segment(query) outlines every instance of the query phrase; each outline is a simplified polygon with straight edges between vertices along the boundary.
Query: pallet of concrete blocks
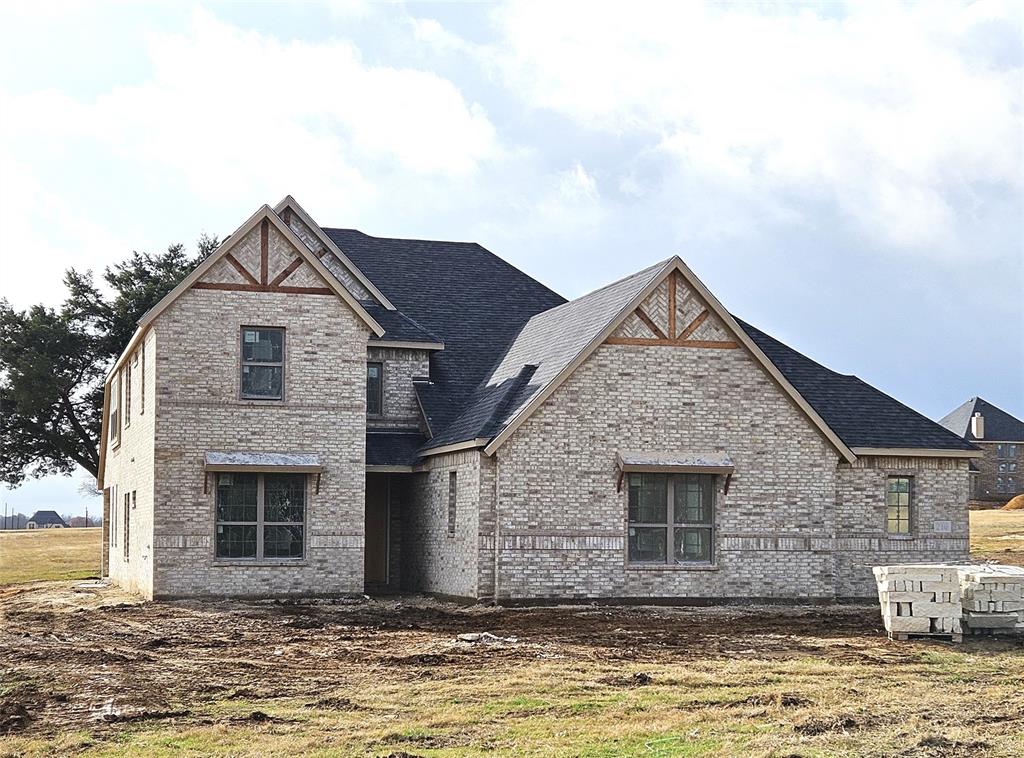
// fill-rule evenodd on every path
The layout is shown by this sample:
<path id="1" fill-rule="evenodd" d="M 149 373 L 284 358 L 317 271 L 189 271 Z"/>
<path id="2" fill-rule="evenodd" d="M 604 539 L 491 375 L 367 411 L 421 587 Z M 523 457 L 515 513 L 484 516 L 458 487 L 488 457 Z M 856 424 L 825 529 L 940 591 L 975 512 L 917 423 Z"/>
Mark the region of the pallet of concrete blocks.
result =
<path id="1" fill-rule="evenodd" d="M 962 567 L 960 571 L 960 585 L 965 627 L 970 634 L 1013 634 L 1024 635 L 1024 568 L 1013 566 L 988 565 L 980 566 Z"/>
<path id="2" fill-rule="evenodd" d="M 956 642 L 962 641 L 960 588 L 957 566 L 908 564 L 874 567 L 884 624 L 890 638 L 904 640 L 912 636 L 944 636 Z"/>

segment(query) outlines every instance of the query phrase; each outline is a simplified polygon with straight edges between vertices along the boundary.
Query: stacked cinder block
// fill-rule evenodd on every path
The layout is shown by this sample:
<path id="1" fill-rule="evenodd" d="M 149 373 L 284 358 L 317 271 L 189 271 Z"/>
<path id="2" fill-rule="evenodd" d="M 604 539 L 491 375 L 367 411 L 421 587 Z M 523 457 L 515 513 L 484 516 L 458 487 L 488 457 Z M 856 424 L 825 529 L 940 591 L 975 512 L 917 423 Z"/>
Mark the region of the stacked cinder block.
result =
<path id="1" fill-rule="evenodd" d="M 873 567 L 886 630 L 891 637 L 905 639 L 910 635 L 943 635 L 959 641 L 962 635 L 960 585 L 957 567 L 942 565 L 896 565 Z"/>
<path id="2" fill-rule="evenodd" d="M 1024 567 L 989 565 L 964 567 L 960 571 L 960 588 L 964 613 L 965 628 L 972 634 L 992 633 L 997 634 L 1024 634 Z"/>

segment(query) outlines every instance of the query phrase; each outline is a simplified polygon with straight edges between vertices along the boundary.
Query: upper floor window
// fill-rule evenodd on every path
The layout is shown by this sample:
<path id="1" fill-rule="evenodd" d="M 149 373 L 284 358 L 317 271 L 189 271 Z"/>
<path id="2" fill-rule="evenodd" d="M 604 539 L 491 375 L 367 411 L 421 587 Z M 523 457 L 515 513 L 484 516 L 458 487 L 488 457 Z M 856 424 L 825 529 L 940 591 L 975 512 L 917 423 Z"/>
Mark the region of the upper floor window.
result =
<path id="1" fill-rule="evenodd" d="M 886 496 L 887 512 L 887 532 L 891 534 L 910 534 L 911 528 L 911 518 L 913 482 L 912 477 L 902 476 L 889 476 L 887 482 L 887 492 Z"/>
<path id="2" fill-rule="evenodd" d="M 370 415 L 382 415 L 383 411 L 383 364 L 378 362 L 371 362 L 367 364 L 367 378 L 366 391 L 367 413 Z"/>
<path id="3" fill-rule="evenodd" d="M 128 428 L 131 423 L 132 380 L 132 373 L 131 362 L 127 361 L 123 370 L 124 382 L 124 427 Z"/>
<path id="4" fill-rule="evenodd" d="M 121 373 L 117 371 L 111 381 L 110 390 L 109 419 L 108 417 L 109 431 L 109 439 L 115 445 L 119 443 L 120 439 L 120 395 Z"/>
<path id="5" fill-rule="evenodd" d="M 629 475 L 628 558 L 631 563 L 680 564 L 710 564 L 714 558 L 713 544 L 716 477 L 708 474 L 678 474 L 634 473 Z"/>
<path id="6" fill-rule="evenodd" d="M 283 400 L 284 349 L 284 328 L 243 327 L 241 346 L 241 398 L 248 399 Z"/>
<path id="7" fill-rule="evenodd" d="M 1002 459 L 1013 459 L 1017 458 L 1018 452 L 1018 446 L 1015 444 L 997 444 L 997 458 Z"/>

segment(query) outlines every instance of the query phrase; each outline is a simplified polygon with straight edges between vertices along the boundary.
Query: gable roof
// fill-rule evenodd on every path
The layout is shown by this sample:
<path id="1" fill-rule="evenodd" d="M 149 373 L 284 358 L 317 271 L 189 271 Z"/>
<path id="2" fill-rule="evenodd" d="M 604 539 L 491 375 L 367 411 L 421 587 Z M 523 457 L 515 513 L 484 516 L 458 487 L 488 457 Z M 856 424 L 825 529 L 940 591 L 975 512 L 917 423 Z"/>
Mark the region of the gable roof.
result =
<path id="1" fill-rule="evenodd" d="M 975 447 L 928 418 L 854 376 L 839 374 L 817 363 L 749 324 L 737 319 L 743 329 L 845 443 L 856 452 L 871 448 L 880 449 L 892 448 L 961 451 L 975 451 Z"/>
<path id="2" fill-rule="evenodd" d="M 478 427 L 475 438 L 491 437 L 484 450 L 491 455 L 625 319 L 671 272 L 677 272 L 724 325 L 764 368 L 780 387 L 849 463 L 856 459 L 855 454 L 834 432 L 752 340 L 720 303 L 677 255 L 669 259 L 531 319 L 517 337 L 485 383 L 473 393 L 474 403 L 455 420 L 455 435 L 444 434 L 442 440 L 431 439 L 424 452 L 454 443 L 453 435 L 465 440 L 473 438 L 471 430 L 486 414 L 488 423 Z M 512 389 L 506 383 L 525 366 L 535 366 L 529 381 Z M 487 412 L 496 395 L 502 394 L 503 384 L 505 394 L 515 391 L 514 398 L 503 397 L 501 401 L 508 413 Z"/>
<path id="3" fill-rule="evenodd" d="M 50 510 L 40 510 L 35 512 L 28 521 L 36 523 L 38 525 L 44 525 L 58 524 L 67 527 L 68 525 L 60 515 L 56 511 Z"/>
<path id="4" fill-rule="evenodd" d="M 98 485 L 102 487 L 108 436 L 107 431 L 109 404 L 110 381 L 144 337 L 153 321 L 206 274 L 217 262 L 221 260 L 262 221 L 266 220 L 293 246 L 298 254 L 355 313 L 370 329 L 372 334 L 382 336 L 385 330 L 309 249 L 270 207 L 264 204 L 232 234 L 227 237 L 209 256 L 192 270 L 181 282 L 140 318 L 138 325 L 130 341 L 108 372 L 104 381 L 104 395 L 99 450 Z"/>
<path id="5" fill-rule="evenodd" d="M 444 342 L 444 350 L 431 355 L 431 383 L 417 383 L 417 395 L 430 429 L 437 435 L 455 419 L 479 384 L 485 380 L 496 361 L 533 315 L 565 303 L 564 298 L 476 243 L 372 237 L 356 230 L 324 228 L 324 232 L 403 314 Z"/>
<path id="6" fill-rule="evenodd" d="M 982 441 L 995 441 L 1024 442 L 1024 422 L 1007 412 L 979 397 L 973 397 L 941 419 L 938 423 L 958 436 L 968 440 L 977 440 L 971 429 L 971 417 L 976 413 L 981 413 L 984 419 L 984 437 Z"/>

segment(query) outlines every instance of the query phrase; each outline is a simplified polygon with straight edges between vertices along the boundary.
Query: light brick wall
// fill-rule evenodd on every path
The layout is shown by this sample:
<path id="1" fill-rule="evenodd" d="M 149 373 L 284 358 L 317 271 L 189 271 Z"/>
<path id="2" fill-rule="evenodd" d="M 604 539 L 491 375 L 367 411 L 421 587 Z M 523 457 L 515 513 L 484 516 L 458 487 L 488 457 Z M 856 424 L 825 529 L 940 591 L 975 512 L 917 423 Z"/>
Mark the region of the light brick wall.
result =
<path id="1" fill-rule="evenodd" d="M 745 350 L 601 345 L 498 452 L 500 561 L 499 598 L 624 598 L 831 597 L 834 589 L 834 565 L 830 547 L 834 521 L 836 451 Z M 728 496 L 719 492 L 717 511 L 716 569 L 626 567 L 627 493 L 617 491 L 616 451 L 727 452 L 736 464 Z"/>
<path id="2" fill-rule="evenodd" d="M 925 562 L 957 562 L 967 560 L 969 549 L 968 530 L 968 462 L 963 459 L 893 457 L 861 457 L 851 466 L 842 464 L 837 472 L 836 529 L 836 594 L 840 597 L 874 597 L 876 590 L 875 579 L 871 571 L 873 565 Z M 913 476 L 913 493 L 910 537 L 891 536 L 886 533 L 886 498 L 887 476 Z"/>
<path id="3" fill-rule="evenodd" d="M 429 351 L 415 349 L 375 347 L 371 343 L 367 350 L 367 361 L 383 362 L 383 415 L 368 417 L 367 423 L 370 428 L 420 428 L 423 423 L 413 383 L 414 378 L 429 376 Z"/>
<path id="4" fill-rule="evenodd" d="M 208 595 L 268 595 L 357 593 L 363 592 L 365 377 L 367 326 L 336 296 L 201 290 L 189 290 L 157 319 L 157 390 L 155 567 L 154 592 L 157 596 Z M 315 493 L 311 476 L 308 490 L 306 560 L 285 565 L 231 563 L 214 561 L 215 480 L 211 474 L 208 491 L 204 492 L 204 452 L 236 450 L 258 452 L 305 452 L 318 454 L 324 467 L 319 493 Z M 244 325 L 286 328 L 284 402 L 239 400 L 240 328 Z"/>
<path id="5" fill-rule="evenodd" d="M 109 505 L 117 510 L 115 544 L 107 551 L 107 572 L 111 580 L 131 591 L 149 598 L 153 596 L 153 564 L 154 446 L 156 424 L 154 359 L 158 345 L 155 332 L 149 331 L 144 341 L 144 350 L 138 348 L 129 359 L 132 387 L 130 425 L 124 427 L 126 393 L 122 382 L 120 409 L 122 423 L 121 444 L 115 447 L 108 438 L 104 474 L 104 488 L 115 488 L 114 499 Z M 126 517 L 130 519 L 127 560 L 124 553 L 124 526 Z M 134 507 L 126 515 L 124 495 L 135 492 Z M 104 535 L 108 545 L 111 537 L 109 524 L 105 524 Z M 104 517 L 109 520 L 110 514 L 105 511 Z"/>
<path id="6" fill-rule="evenodd" d="M 428 458 L 429 471 L 413 475 L 410 482 L 409 498 L 404 511 L 402 547 L 403 555 L 403 585 L 409 589 L 461 597 L 478 597 L 479 551 L 478 535 L 481 507 L 480 452 L 472 450 Z M 449 474 L 457 471 L 457 490 L 455 536 L 448 535 L 448 508 Z"/>

